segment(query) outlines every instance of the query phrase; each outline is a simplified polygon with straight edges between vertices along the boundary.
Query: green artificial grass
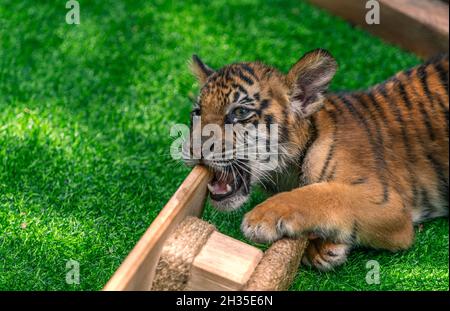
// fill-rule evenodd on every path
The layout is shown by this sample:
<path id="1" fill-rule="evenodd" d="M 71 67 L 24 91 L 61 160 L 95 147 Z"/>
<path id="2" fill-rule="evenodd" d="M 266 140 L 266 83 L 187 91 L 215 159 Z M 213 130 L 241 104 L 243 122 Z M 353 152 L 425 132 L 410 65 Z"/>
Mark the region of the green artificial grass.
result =
<path id="1" fill-rule="evenodd" d="M 286 70 L 306 51 L 319 47 L 329 49 L 339 61 L 340 69 L 332 85 L 332 90 L 364 88 L 389 77 L 398 71 L 420 63 L 417 58 L 301 1 L 268 1 L 260 0 L 206 1 L 80 1 L 81 25 L 65 24 L 65 2 L 45 1 L 3 0 L 0 5 L 0 290 L 97 290 L 101 289 L 190 170 L 170 159 L 169 148 L 172 140 L 168 131 L 175 123 L 187 123 L 191 106 L 190 98 L 199 87 L 186 66 L 191 54 L 197 53 L 211 66 L 216 68 L 230 62 L 260 60 Z M 394 254 L 382 251 L 360 250 L 353 252 L 345 265 L 333 272 L 325 273 L 303 268 L 292 286 L 292 290 L 449 290 L 448 219 L 442 219 L 424 224 L 412 249 Z M 243 212 L 264 198 L 262 191 L 257 191 L 242 212 L 222 215 L 208 207 L 204 216 L 225 233 L 243 239 L 239 227 Z M 377 260 L 380 264 L 380 285 L 368 285 L 365 280 L 367 260 Z M 70 258 L 80 263 L 80 284 L 66 284 L 66 263 Z"/>

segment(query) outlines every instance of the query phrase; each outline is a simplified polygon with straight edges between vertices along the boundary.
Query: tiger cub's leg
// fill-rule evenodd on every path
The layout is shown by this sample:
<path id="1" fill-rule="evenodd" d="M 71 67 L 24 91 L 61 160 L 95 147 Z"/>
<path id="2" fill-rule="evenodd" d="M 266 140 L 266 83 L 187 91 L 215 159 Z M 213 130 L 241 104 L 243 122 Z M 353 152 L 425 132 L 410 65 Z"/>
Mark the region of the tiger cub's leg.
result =
<path id="1" fill-rule="evenodd" d="M 400 196 L 393 191 L 390 191 L 389 200 L 383 203 L 379 203 L 379 195 L 372 185 L 357 190 L 351 185 L 331 182 L 313 184 L 287 192 L 278 194 L 268 199 L 246 214 L 241 227 L 244 234 L 251 240 L 262 242 L 272 242 L 284 236 L 293 236 L 314 234 L 337 244 L 351 245 L 357 244 L 394 251 L 407 248 L 412 244 L 413 236 L 413 224 L 410 210 L 405 208 Z"/>

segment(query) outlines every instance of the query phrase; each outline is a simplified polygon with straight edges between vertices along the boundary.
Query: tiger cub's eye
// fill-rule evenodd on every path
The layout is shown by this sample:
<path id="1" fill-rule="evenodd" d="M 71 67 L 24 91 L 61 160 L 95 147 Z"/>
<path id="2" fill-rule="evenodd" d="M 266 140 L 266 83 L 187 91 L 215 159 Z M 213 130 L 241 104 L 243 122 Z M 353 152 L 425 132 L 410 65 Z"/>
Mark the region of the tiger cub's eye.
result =
<path id="1" fill-rule="evenodd" d="M 246 108 L 242 107 L 237 107 L 233 112 L 235 117 L 239 120 L 243 120 L 249 117 L 252 112 L 252 111 Z"/>

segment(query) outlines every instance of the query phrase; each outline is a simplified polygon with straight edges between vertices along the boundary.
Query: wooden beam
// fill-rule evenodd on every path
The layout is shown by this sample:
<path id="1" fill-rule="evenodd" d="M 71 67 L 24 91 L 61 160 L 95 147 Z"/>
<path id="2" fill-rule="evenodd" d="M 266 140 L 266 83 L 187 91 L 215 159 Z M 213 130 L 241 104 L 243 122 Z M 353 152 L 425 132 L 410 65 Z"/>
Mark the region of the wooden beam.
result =
<path id="1" fill-rule="evenodd" d="M 200 166 L 196 166 L 184 181 L 144 234 L 130 253 L 106 285 L 103 290 L 108 291 L 131 290 L 149 290 L 153 279 L 155 270 L 163 245 L 165 241 L 184 218 L 188 216 L 200 216 L 203 210 L 205 200 L 207 192 L 207 184 L 211 177 L 207 169 Z"/>
<path id="2" fill-rule="evenodd" d="M 372 33 L 383 38 L 387 41 L 398 45 L 417 54 L 423 58 L 428 58 L 442 52 L 449 52 L 449 7 L 447 3 L 439 0 L 377 0 L 380 4 L 380 24 L 374 24 L 370 25 L 366 23 L 365 17 L 368 10 L 365 6 L 367 2 L 366 0 L 309 0 L 309 2 L 345 19 L 354 24 L 358 25 Z"/>
<path id="3" fill-rule="evenodd" d="M 262 251 L 252 246 L 215 231 L 211 235 L 206 243 L 195 258 L 193 262 L 190 278 L 187 286 L 187 290 L 242 290 L 257 266 L 263 255 Z"/>

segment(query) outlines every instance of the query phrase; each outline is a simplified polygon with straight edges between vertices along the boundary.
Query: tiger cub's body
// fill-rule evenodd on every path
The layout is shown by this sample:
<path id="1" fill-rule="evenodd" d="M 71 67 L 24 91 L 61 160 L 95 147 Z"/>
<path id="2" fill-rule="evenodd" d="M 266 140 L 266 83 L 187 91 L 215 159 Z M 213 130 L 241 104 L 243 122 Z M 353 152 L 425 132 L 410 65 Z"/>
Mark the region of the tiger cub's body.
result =
<path id="1" fill-rule="evenodd" d="M 386 82 L 380 84 L 365 92 L 358 92 L 327 95 L 325 101 L 324 108 L 311 117 L 317 138 L 307 153 L 303 169 L 306 184 L 322 182 L 337 182 L 354 185 L 356 191 L 362 185 L 371 189 L 373 198 L 376 204 L 381 206 L 389 204 L 390 200 L 400 200 L 405 212 L 410 213 L 414 222 L 419 222 L 448 214 L 449 147 L 448 84 L 448 60 L 443 58 L 398 74 Z"/>
<path id="2" fill-rule="evenodd" d="M 414 236 L 413 224 L 448 214 L 449 137 L 448 56 L 441 57 L 407 71 L 400 72 L 394 77 L 366 91 L 332 94 L 323 93 L 338 67 L 329 52 L 317 50 L 307 54 L 294 65 L 286 76 L 272 68 L 258 63 L 244 63 L 231 65 L 216 72 L 194 58 L 194 69 L 203 85 L 199 103 L 202 116 L 211 123 L 226 124 L 221 119 L 234 104 L 232 98 L 241 98 L 236 95 L 227 97 L 223 94 L 245 93 L 247 100 L 254 103 L 247 109 L 254 109 L 255 115 L 241 122 L 266 123 L 278 123 L 280 128 L 282 151 L 280 158 L 281 168 L 275 172 L 277 185 L 283 192 L 276 194 L 246 214 L 241 227 L 247 237 L 255 241 L 270 242 L 285 236 L 309 235 L 311 241 L 303 259 L 304 263 L 326 270 L 344 262 L 349 251 L 355 244 L 395 251 L 408 248 L 412 244 Z M 243 203 L 249 192 L 234 190 L 227 196 L 213 199 L 213 204 L 222 209 L 234 209 Z M 248 162 L 245 172 L 250 171 L 249 183 L 254 184 L 257 173 Z M 211 162 L 205 162 L 214 171 L 221 170 Z M 214 182 L 219 186 L 230 181 L 219 179 Z"/>

